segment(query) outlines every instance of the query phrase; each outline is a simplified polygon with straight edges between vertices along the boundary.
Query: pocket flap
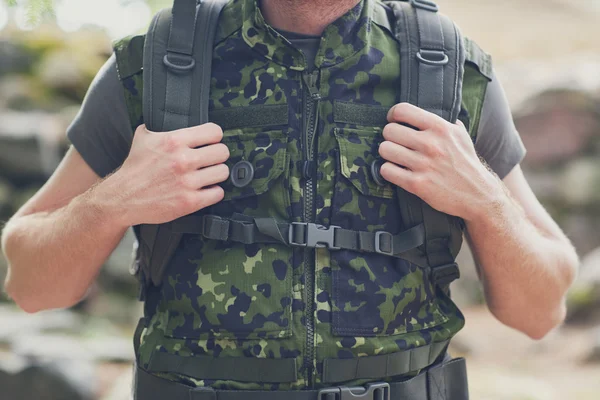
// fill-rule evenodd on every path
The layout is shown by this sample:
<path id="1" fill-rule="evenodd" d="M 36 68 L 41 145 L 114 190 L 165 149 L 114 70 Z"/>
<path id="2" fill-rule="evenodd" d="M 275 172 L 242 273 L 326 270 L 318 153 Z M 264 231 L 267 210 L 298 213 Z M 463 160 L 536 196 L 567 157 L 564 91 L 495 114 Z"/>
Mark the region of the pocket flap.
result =
<path id="1" fill-rule="evenodd" d="M 242 187 L 235 186 L 231 177 L 221 185 L 225 192 L 224 201 L 240 199 L 259 195 L 269 190 L 279 176 L 283 173 L 286 168 L 287 139 L 280 131 L 254 134 L 243 134 L 231 136 L 224 136 L 222 142 L 227 145 L 230 152 L 230 157 L 226 163 L 231 173 L 240 162 L 248 162 L 251 166 L 253 175 L 250 181 Z"/>
<path id="2" fill-rule="evenodd" d="M 382 161 L 378 151 L 379 144 L 383 141 L 382 132 L 381 128 L 365 129 L 343 129 L 337 128 L 335 131 L 336 138 L 339 146 L 339 153 L 341 174 L 351 182 L 359 192 L 365 195 L 387 198 L 394 198 L 394 185 L 386 181 L 384 185 L 379 185 L 374 178 L 372 168 L 373 163 Z"/>

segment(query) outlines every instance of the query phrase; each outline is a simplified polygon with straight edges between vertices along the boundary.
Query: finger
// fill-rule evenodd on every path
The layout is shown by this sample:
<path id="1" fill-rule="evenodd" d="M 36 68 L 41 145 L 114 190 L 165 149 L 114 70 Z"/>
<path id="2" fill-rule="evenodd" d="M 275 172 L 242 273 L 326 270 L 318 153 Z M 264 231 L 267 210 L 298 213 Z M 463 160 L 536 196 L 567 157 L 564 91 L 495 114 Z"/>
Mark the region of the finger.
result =
<path id="1" fill-rule="evenodd" d="M 379 154 L 386 160 L 395 164 L 403 166 L 411 170 L 421 170 L 426 163 L 426 158 L 418 152 L 410 149 L 398 144 L 388 141 L 384 141 L 379 147 Z"/>
<path id="2" fill-rule="evenodd" d="M 219 143 L 223 137 L 223 132 L 220 126 L 213 123 L 209 123 L 201 125 L 185 128 L 175 131 L 165 133 L 171 135 L 176 135 L 178 139 L 185 145 L 191 148 L 195 148 L 212 144 Z"/>
<path id="3" fill-rule="evenodd" d="M 186 176 L 187 183 L 190 188 L 197 189 L 206 188 L 223 182 L 229 179 L 230 172 L 228 166 L 224 164 L 220 164 L 190 172 Z"/>
<path id="4" fill-rule="evenodd" d="M 400 103 L 391 108 L 388 114 L 388 121 L 390 122 L 403 123 L 411 125 L 417 129 L 420 130 L 436 129 L 442 126 L 445 121 L 440 117 L 434 114 L 408 103 Z"/>
<path id="5" fill-rule="evenodd" d="M 423 142 L 425 138 L 422 133 L 412 128 L 396 123 L 390 123 L 384 127 L 383 134 L 384 139 L 398 144 L 413 150 L 420 151 L 424 146 Z"/>
<path id="6" fill-rule="evenodd" d="M 224 163 L 230 158 L 230 152 L 227 146 L 222 143 L 218 143 L 205 146 L 200 148 L 188 150 L 187 154 L 186 156 L 190 158 L 193 169 L 198 169 Z"/>
<path id="7" fill-rule="evenodd" d="M 213 186 L 196 191 L 193 193 L 194 201 L 197 205 L 198 209 L 202 209 L 218 203 L 224 198 L 224 190 L 219 186 Z"/>
<path id="8" fill-rule="evenodd" d="M 383 164 L 380 170 L 381 176 L 386 180 L 406 190 L 410 187 L 416 173 L 410 170 L 402 168 L 397 165 L 388 162 Z"/>

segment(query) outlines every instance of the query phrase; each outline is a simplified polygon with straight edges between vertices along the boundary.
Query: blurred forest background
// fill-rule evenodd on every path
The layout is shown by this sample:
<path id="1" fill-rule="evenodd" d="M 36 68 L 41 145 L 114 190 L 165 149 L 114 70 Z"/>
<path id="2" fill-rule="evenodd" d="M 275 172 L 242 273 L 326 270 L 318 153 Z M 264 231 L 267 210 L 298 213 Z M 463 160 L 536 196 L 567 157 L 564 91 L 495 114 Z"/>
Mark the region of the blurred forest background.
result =
<path id="1" fill-rule="evenodd" d="M 497 73 L 505 87 L 520 132 L 529 152 L 523 167 L 535 192 L 573 241 L 583 259 L 580 276 L 569 296 L 569 321 L 542 342 L 534 342 L 496 322 L 484 306 L 482 294 L 468 249 L 461 255 L 463 279 L 453 288 L 454 297 L 466 312 L 467 326 L 454 342 L 453 354 L 468 357 L 473 400 L 509 400 L 600 399 L 600 40 L 600 0 L 439 0 L 442 10 L 457 20 L 463 31 L 494 56 Z M 111 40 L 144 30 L 154 12 L 169 0 L 57 0 L 51 13 L 52 0 L 24 1 L 0 0 L 0 223 L 7 220 L 48 178 L 68 147 L 64 132 L 77 112 L 91 79 L 111 53 Z M 88 298 L 74 309 L 25 315 L 0 296 L 0 398 L 9 400 L 32 399 L 87 399 L 124 400 L 128 398 L 133 357 L 131 339 L 134 326 L 142 311 L 136 300 L 136 282 L 128 273 L 132 242 L 129 236 L 108 262 Z M 0 280 L 7 268 L 0 255 Z"/>

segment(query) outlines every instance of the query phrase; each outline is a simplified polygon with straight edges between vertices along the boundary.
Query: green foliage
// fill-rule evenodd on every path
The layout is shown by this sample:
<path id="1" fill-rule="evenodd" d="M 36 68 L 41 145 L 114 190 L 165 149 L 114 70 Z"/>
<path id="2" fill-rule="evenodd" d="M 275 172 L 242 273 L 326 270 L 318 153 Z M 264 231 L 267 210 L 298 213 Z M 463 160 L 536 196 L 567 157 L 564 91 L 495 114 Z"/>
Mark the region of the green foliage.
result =
<path id="1" fill-rule="evenodd" d="M 19 4 L 23 4 L 26 5 L 27 11 L 27 16 L 29 24 L 34 25 L 38 24 L 42 18 L 55 15 L 54 14 L 53 0 L 0 0 L 6 2 L 10 6 L 15 6 Z"/>
<path id="2" fill-rule="evenodd" d="M 0 0 L 0 4 L 3 2 L 9 6 L 25 5 L 27 10 L 28 22 L 32 25 L 38 25 L 43 18 L 54 16 L 54 5 L 56 0 Z M 146 1 L 153 11 L 156 11 L 172 4 L 172 0 L 146 0 Z"/>

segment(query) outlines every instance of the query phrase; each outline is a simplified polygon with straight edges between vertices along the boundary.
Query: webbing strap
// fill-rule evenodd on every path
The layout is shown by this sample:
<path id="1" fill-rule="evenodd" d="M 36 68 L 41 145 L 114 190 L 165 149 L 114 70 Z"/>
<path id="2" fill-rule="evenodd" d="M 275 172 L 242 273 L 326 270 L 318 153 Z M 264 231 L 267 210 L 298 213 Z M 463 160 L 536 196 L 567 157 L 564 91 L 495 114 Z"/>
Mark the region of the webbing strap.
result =
<path id="1" fill-rule="evenodd" d="M 408 2 L 394 1 L 389 3 L 395 17 L 393 27 L 397 38 L 400 43 L 401 63 L 401 100 L 409 102 L 435 114 L 455 124 L 462 107 L 462 80 L 464 72 L 465 52 L 462 37 L 458 29 L 452 21 L 439 13 L 437 5 L 430 0 L 409 0 Z M 458 276 L 458 269 L 454 263 L 455 255 L 451 253 L 450 243 L 453 239 L 453 227 L 450 221 L 452 217 L 435 210 L 426 203 L 412 194 L 400 189 L 399 195 L 402 206 L 402 217 L 407 225 L 424 224 L 426 238 L 424 247 L 428 263 L 432 270 L 432 279 L 446 291 L 449 282 Z M 437 267 L 444 270 L 440 273 L 436 272 Z"/>
<path id="2" fill-rule="evenodd" d="M 194 72 L 196 84 L 191 104 L 192 113 L 190 119 L 190 126 L 200 125 L 209 122 L 209 107 L 213 50 L 214 44 L 216 37 L 220 14 L 223 9 L 230 0 L 201 0 L 199 8 L 199 15 L 197 23 L 196 42 L 202 42 L 196 44 L 194 52 L 197 68 Z"/>
<path id="3" fill-rule="evenodd" d="M 213 240 L 238 242 L 243 244 L 266 243 L 279 243 L 289 246 L 308 247 L 313 248 L 326 247 L 332 250 L 351 250 L 383 254 L 391 256 L 400 257 L 405 253 L 424 244 L 425 238 L 425 227 L 421 224 L 395 235 L 387 232 L 372 232 L 348 230 L 335 226 L 326 228 L 315 224 L 303 223 L 291 223 L 279 222 L 272 218 L 261 218 L 251 217 L 235 213 L 232 218 L 224 218 L 214 215 L 192 215 L 181 218 L 173 222 L 173 232 L 180 234 L 197 234 Z"/>
<path id="4" fill-rule="evenodd" d="M 364 387 L 351 388 L 345 387 L 333 387 L 320 390 L 298 390 L 292 391 L 270 390 L 216 390 L 206 387 L 195 388 L 155 376 L 138 367 L 134 379 L 134 400 L 143 400 L 186 399 L 193 400 L 344 400 L 348 399 L 381 400 L 382 397 L 370 397 L 364 398 L 359 394 L 367 392 Z M 433 366 L 413 378 L 403 381 L 389 383 L 389 400 L 469 400 L 468 387 L 465 359 L 459 358 Z"/>
<path id="5" fill-rule="evenodd" d="M 222 357 L 217 358 L 210 356 L 194 356 L 186 357 L 160 352 L 154 352 L 149 363 L 148 370 L 152 372 L 170 372 L 201 380 L 205 379 L 218 380 L 233 380 L 243 382 L 284 383 L 297 381 L 297 367 L 295 358 L 272 359 L 262 358 L 244 358 L 238 357 L 234 358 Z"/>
<path id="6" fill-rule="evenodd" d="M 171 131 L 184 128 L 189 126 L 190 108 L 193 85 L 193 71 L 196 66 L 196 62 L 193 51 L 197 17 L 201 7 L 196 8 L 196 0 L 175 0 L 172 10 L 172 18 L 166 54 L 163 61 L 166 68 L 166 80 L 165 103 L 162 131 Z"/>
<path id="7" fill-rule="evenodd" d="M 325 359 L 323 366 L 323 382 L 328 383 L 344 382 L 356 379 L 374 379 L 405 374 L 423 369 L 433 364 L 438 358 L 447 348 L 448 342 L 435 343 L 406 351 L 402 351 L 383 355 L 362 357 L 345 359 Z"/>
<path id="8" fill-rule="evenodd" d="M 441 25 L 441 21 L 437 12 L 433 12 L 420 8 L 415 9 L 420 35 L 420 49 L 417 55 L 419 63 L 418 106 L 428 110 L 444 118 L 444 66 L 448 61 L 448 57 L 445 52 L 443 38 L 444 38 Z"/>
<path id="9" fill-rule="evenodd" d="M 395 16 L 394 32 L 401 45 L 401 99 L 416 105 L 437 115 L 453 123 L 457 120 L 461 108 L 462 92 L 462 78 L 464 73 L 465 51 L 461 34 L 455 24 L 448 18 L 438 12 L 437 4 L 427 0 L 410 0 L 409 2 L 393 1 L 389 3 Z"/>
<path id="10" fill-rule="evenodd" d="M 196 11 L 197 0 L 174 0 L 172 11 L 172 21 L 167 51 L 169 53 L 175 53 L 184 54 L 190 56 L 193 54 L 194 35 L 195 31 Z"/>
<path id="11" fill-rule="evenodd" d="M 170 131 L 203 124 L 209 121 L 208 113 L 213 47 L 220 13 L 227 0 L 203 0 L 197 5 L 197 0 L 175 0 L 171 13 L 163 12 L 157 14 L 148 31 L 144 51 L 144 90 L 143 94 L 144 122 L 150 131 Z M 140 233 L 146 245 L 142 250 L 143 267 L 154 285 L 159 286 L 169 262 L 183 236 L 173 231 L 171 222 L 157 226 L 144 225 L 140 227 Z"/>

